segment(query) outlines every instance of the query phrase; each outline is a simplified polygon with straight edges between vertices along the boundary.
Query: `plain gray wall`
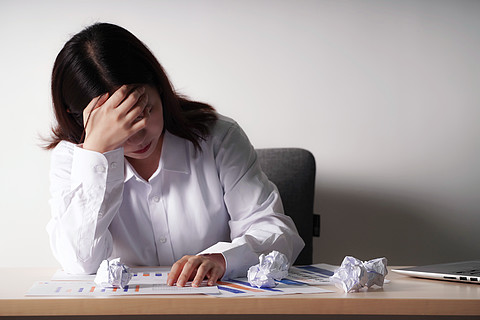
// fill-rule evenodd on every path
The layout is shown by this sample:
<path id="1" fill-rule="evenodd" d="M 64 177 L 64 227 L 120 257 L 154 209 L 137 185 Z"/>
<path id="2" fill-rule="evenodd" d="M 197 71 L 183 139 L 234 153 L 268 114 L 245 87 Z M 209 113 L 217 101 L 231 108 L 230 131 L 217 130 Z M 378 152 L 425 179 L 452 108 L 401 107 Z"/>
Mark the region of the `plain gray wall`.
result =
<path id="1" fill-rule="evenodd" d="M 91 23 L 101 21 L 117 23 L 129 29 L 149 46 L 168 72 L 176 89 L 193 98 L 213 104 L 219 112 L 234 118 L 243 126 L 255 147 L 303 147 L 313 152 L 317 162 L 317 184 L 315 210 L 322 215 L 321 237 L 314 242 L 314 261 L 339 264 L 345 255 L 353 255 L 364 260 L 386 255 L 391 264 L 404 265 L 479 258 L 480 198 L 480 128 L 478 124 L 480 95 L 480 1 L 431 0 L 401 1 L 360 0 L 274 1 L 0 1 L 0 79 L 2 122 L 0 126 L 2 179 L 1 188 L 0 267 L 19 266 L 58 266 L 50 252 L 45 226 L 49 219 L 48 192 L 49 153 L 40 149 L 38 135 L 46 135 L 53 120 L 49 92 L 49 77 L 55 56 L 69 37 Z"/>

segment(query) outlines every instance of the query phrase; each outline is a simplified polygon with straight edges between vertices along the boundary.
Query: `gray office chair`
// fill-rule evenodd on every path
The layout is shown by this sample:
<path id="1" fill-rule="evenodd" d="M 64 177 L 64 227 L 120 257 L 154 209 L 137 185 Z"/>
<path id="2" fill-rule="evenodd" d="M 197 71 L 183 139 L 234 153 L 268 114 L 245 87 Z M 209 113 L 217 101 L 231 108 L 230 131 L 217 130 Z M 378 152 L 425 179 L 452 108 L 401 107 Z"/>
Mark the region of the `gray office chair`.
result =
<path id="1" fill-rule="evenodd" d="M 313 213 L 316 166 L 314 156 L 307 150 L 296 148 L 269 148 L 267 149 L 256 149 L 258 160 L 263 170 L 267 176 L 278 188 L 284 207 L 285 213 L 291 217 L 297 227 L 299 234 L 305 242 L 305 246 L 294 264 L 299 265 L 312 264 L 313 246 L 312 248 L 313 236 L 319 236 L 320 230 L 320 216 Z"/>

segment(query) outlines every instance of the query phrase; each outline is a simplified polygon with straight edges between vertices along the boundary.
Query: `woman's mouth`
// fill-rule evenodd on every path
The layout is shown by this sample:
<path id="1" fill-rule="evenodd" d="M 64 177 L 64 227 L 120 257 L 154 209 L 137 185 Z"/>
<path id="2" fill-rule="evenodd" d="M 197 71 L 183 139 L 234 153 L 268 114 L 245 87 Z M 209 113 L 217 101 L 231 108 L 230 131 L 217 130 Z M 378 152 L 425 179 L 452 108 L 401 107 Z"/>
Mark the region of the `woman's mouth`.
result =
<path id="1" fill-rule="evenodd" d="M 132 153 L 138 154 L 142 154 L 148 151 L 152 143 L 151 141 L 147 146 L 142 149 L 135 151 Z"/>

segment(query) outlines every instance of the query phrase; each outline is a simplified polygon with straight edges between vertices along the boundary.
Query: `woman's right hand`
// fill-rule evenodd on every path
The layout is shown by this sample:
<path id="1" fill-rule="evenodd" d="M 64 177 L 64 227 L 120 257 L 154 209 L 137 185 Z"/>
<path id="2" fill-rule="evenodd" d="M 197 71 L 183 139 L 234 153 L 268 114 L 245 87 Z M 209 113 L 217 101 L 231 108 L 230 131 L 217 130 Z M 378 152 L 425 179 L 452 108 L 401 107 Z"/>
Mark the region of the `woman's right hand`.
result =
<path id="1" fill-rule="evenodd" d="M 85 132 L 85 139 L 83 145 L 84 149 L 95 151 L 102 153 L 116 149 L 120 147 L 132 136 L 144 128 L 145 128 L 148 118 L 148 113 L 141 117 L 148 102 L 148 97 L 143 86 L 136 88 L 132 85 L 123 85 L 110 97 L 106 94 L 93 99 L 84 110 L 83 113 Z"/>

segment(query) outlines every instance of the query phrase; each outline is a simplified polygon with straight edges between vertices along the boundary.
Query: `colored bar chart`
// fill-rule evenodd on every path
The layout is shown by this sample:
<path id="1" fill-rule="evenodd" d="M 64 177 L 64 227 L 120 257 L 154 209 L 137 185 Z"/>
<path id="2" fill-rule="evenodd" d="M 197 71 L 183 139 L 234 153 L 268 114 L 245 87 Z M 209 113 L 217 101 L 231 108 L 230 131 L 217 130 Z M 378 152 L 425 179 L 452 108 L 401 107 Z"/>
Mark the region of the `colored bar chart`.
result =
<path id="1" fill-rule="evenodd" d="M 273 288 L 259 288 L 251 286 L 246 278 L 242 278 L 226 281 L 220 281 L 217 283 L 220 294 L 214 297 L 233 297 L 256 296 L 264 296 L 279 295 L 305 293 L 319 293 L 332 292 L 332 291 L 317 287 L 311 286 L 295 281 L 284 281 L 277 282 L 277 286 Z"/>
<path id="2" fill-rule="evenodd" d="M 167 286 L 166 282 L 170 268 L 161 267 L 147 268 L 131 268 L 132 277 L 128 285 L 123 288 L 105 288 L 97 285 L 94 281 L 95 275 L 74 275 L 68 274 L 61 270 L 59 270 L 55 273 L 50 281 L 40 281 L 35 283 L 25 295 L 32 296 L 46 295 L 49 296 L 102 296 L 117 295 L 168 294 L 219 294 L 219 289 L 215 286 L 211 287 L 203 286 L 197 288 L 190 285 L 185 287 Z"/>
<path id="3" fill-rule="evenodd" d="M 91 282 L 67 281 L 53 281 L 49 282 L 36 282 L 25 295 L 30 296 L 99 296 L 122 295 L 139 295 L 152 294 L 156 295 L 161 294 L 212 294 L 219 294 L 219 289 L 215 286 L 195 287 L 187 286 L 185 287 L 169 286 L 165 284 L 145 284 L 129 285 L 122 288 L 104 288 L 93 285 Z"/>

